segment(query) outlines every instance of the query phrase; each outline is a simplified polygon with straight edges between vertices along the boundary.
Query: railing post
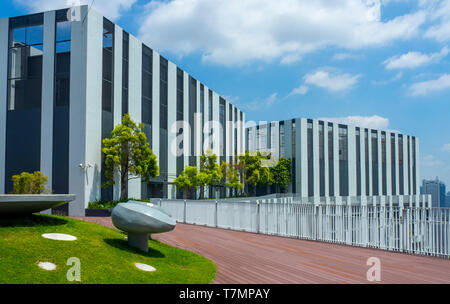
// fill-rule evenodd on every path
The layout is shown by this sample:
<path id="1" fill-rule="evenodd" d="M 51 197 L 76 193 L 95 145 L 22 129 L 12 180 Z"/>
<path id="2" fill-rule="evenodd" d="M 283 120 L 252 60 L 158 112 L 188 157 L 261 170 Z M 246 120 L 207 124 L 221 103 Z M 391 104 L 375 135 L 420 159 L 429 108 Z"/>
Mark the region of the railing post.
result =
<path id="1" fill-rule="evenodd" d="M 257 207 L 257 214 L 256 212 L 257 218 L 257 227 L 256 232 L 259 233 L 260 233 L 260 203 L 257 199 L 256 203 Z"/>
<path id="2" fill-rule="evenodd" d="M 399 209 L 399 218 L 400 216 L 399 223 L 399 250 L 403 252 L 404 250 L 404 229 L 404 210 L 402 205 Z"/>
<path id="3" fill-rule="evenodd" d="M 187 223 L 187 203 L 185 199 L 184 202 L 184 223 Z"/>
<path id="4" fill-rule="evenodd" d="M 347 204 L 347 208 L 346 219 L 347 223 L 346 240 L 348 245 L 352 245 L 352 227 L 351 208 L 351 200 L 348 200 Z"/>
<path id="5" fill-rule="evenodd" d="M 218 202 L 219 201 L 215 200 L 215 226 L 217 229 L 218 225 Z"/>

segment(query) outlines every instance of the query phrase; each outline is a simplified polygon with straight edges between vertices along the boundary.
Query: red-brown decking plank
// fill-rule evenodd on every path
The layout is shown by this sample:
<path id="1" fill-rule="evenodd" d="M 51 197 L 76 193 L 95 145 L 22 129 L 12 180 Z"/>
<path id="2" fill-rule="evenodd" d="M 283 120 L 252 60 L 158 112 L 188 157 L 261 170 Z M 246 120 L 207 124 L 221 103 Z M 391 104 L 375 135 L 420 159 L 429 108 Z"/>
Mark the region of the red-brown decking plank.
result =
<path id="1" fill-rule="evenodd" d="M 450 260 L 439 258 L 407 254 L 389 251 L 288 238 L 183 224 L 178 223 L 174 231 L 162 234 L 152 235 L 153 238 L 167 244 L 197 253 L 213 261 L 217 266 L 217 273 L 214 283 L 227 283 L 231 284 L 260 283 L 369 283 L 366 279 L 366 273 L 369 268 L 366 264 L 367 258 L 376 257 L 381 261 L 381 283 L 450 283 Z M 110 218 L 80 217 L 79 219 L 114 228 Z"/>

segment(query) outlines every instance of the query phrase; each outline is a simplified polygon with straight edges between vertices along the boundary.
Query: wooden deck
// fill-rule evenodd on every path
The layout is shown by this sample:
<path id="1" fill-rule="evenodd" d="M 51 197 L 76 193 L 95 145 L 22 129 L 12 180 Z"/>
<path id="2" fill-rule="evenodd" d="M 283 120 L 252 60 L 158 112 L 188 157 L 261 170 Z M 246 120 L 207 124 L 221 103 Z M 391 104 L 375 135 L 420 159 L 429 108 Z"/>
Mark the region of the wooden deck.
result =
<path id="1" fill-rule="evenodd" d="M 366 278 L 366 273 L 369 268 L 366 264 L 368 258 L 373 257 L 379 258 L 381 262 L 381 283 L 450 283 L 450 260 L 438 258 L 398 253 L 381 250 L 363 248 L 257 234 L 182 224 L 177 224 L 176 230 L 160 235 L 153 235 L 154 238 L 167 244 L 197 253 L 213 261 L 217 266 L 217 274 L 214 283 L 226 284 L 293 283 L 369 283 Z M 111 218 L 77 218 L 84 220 L 112 227 Z"/>

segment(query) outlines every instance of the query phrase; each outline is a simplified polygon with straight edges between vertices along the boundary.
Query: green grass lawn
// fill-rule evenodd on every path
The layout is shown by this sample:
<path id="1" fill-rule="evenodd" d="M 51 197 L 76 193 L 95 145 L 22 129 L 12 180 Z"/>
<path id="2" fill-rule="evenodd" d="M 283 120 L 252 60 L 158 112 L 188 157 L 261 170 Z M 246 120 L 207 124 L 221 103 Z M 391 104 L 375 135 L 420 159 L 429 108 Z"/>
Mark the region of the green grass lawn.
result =
<path id="1" fill-rule="evenodd" d="M 144 283 L 209 283 L 215 278 L 216 268 L 215 264 L 209 260 L 191 252 L 172 247 L 154 240 L 149 241 L 150 252 L 145 253 L 129 248 L 124 233 L 98 225 L 69 218 L 43 215 L 33 215 L 25 219 L 9 220 L 0 220 L 0 284 L 9 283 L 27 283 L 31 284 L 44 283 L 96 283 L 100 284 L 117 283 L 137 284 Z M 68 282 L 66 276 L 72 265 L 65 265 L 70 257 L 76 257 L 80 259 L 81 265 L 81 282 Z M 76 241 L 59 241 L 42 238 L 42 233 L 65 233 L 78 237 Z M 156 272 L 144 272 L 135 267 L 134 262 L 147 264 L 156 268 Z M 41 262 L 53 262 L 58 267 L 53 271 L 44 270 L 36 265 Z"/>

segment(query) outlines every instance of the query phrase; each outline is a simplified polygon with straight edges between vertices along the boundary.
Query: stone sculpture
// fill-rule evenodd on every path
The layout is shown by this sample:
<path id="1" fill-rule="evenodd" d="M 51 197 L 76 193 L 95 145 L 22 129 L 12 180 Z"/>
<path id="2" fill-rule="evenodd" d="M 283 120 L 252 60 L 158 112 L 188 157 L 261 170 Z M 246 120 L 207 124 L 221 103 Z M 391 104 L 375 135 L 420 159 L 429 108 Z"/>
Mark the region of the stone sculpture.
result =
<path id="1" fill-rule="evenodd" d="M 149 234 L 168 232 L 175 228 L 176 222 L 171 216 L 171 215 L 159 207 L 151 203 L 146 203 L 134 201 L 130 201 L 126 203 L 120 203 L 112 210 L 112 223 L 119 229 L 128 233 L 128 245 L 148 253 L 148 246 Z"/>

